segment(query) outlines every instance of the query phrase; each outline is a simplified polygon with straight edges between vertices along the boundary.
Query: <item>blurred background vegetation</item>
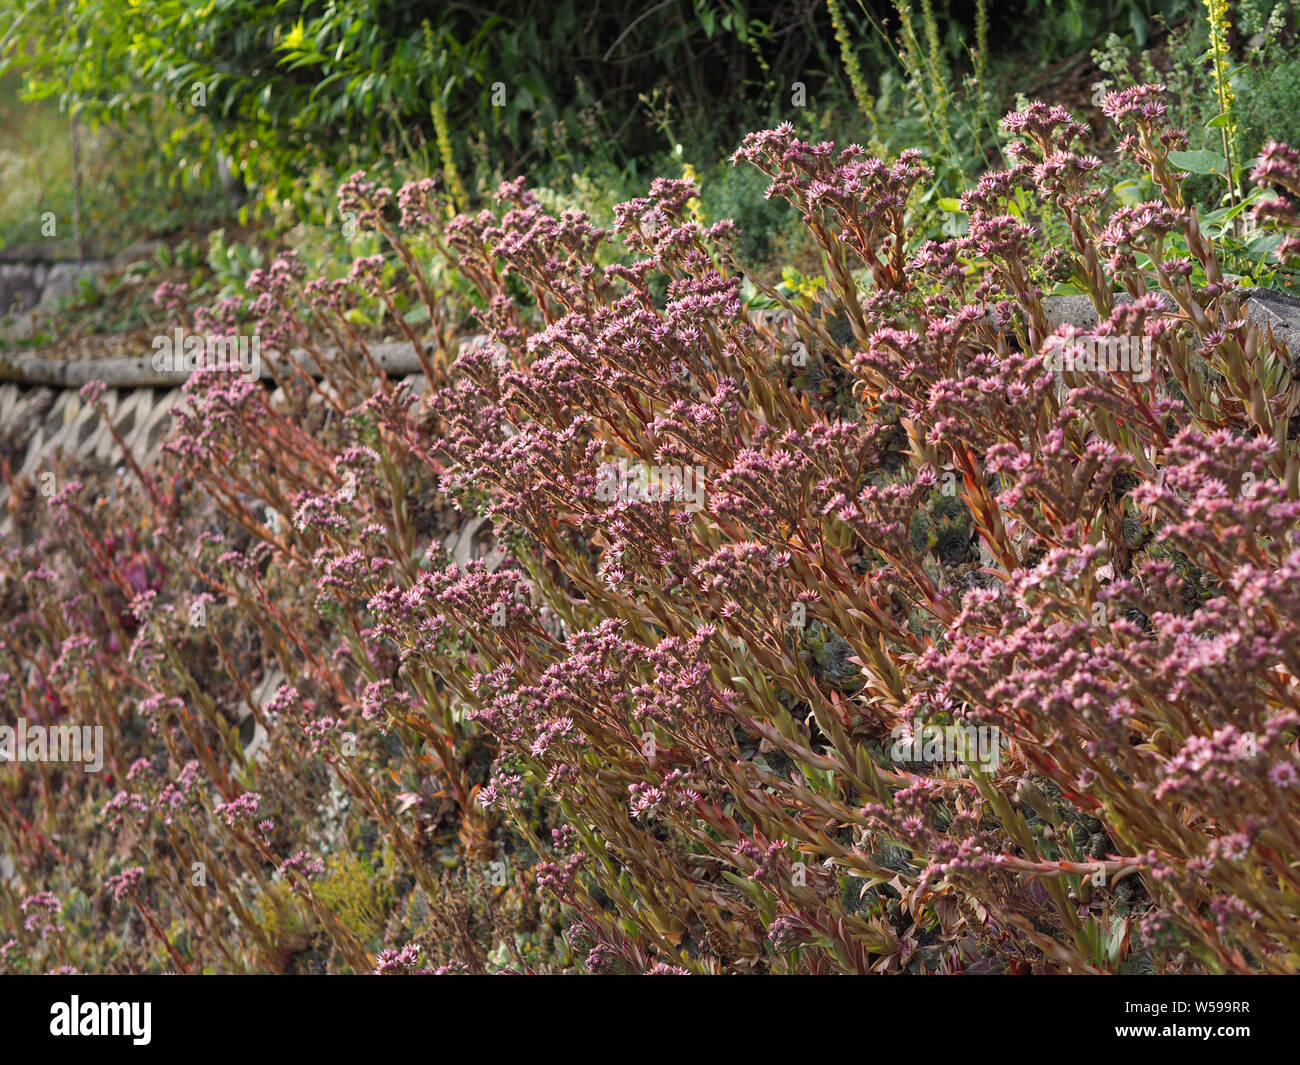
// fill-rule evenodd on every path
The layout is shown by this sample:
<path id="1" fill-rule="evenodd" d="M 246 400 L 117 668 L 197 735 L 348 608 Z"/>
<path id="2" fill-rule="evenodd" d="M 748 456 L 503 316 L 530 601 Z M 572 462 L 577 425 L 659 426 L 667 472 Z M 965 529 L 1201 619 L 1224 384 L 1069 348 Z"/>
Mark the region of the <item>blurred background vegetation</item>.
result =
<path id="1" fill-rule="evenodd" d="M 785 210 L 762 197 L 762 176 L 725 162 L 746 131 L 790 121 L 808 138 L 857 141 L 886 156 L 920 146 L 937 173 L 918 205 L 918 223 L 939 233 L 961 231 L 952 198 L 1000 158 L 999 116 L 1027 98 L 1062 103 L 1103 131 L 1098 88 L 1143 79 L 1165 80 L 1176 96 L 1174 122 L 1192 131 L 1192 148 L 1225 153 L 1225 126 L 1209 31 L 1216 7 L 1224 12 L 1232 105 L 1230 165 L 1188 179 L 1199 201 L 1215 207 L 1244 191 L 1241 171 L 1267 139 L 1300 141 L 1300 39 L 1295 2 L 1224 0 L 677 0 L 456 3 L 386 0 L 0 0 L 0 240 L 10 245 L 39 239 L 43 211 L 73 217 L 73 127 L 80 151 L 82 231 L 90 247 L 110 252 L 142 237 L 164 237 L 219 274 L 214 283 L 226 287 L 271 244 L 291 244 L 326 259 L 356 250 L 343 239 L 332 196 L 342 178 L 361 167 L 392 181 L 435 173 L 457 208 L 475 207 L 503 179 L 525 173 L 548 205 L 580 207 L 605 221 L 613 204 L 644 192 L 653 176 L 690 174 L 700 182 L 702 214 L 739 222 L 747 260 L 794 281 L 818 266 L 813 249 L 792 244 Z M 1115 170 L 1116 198 L 1141 198 L 1136 178 Z"/>

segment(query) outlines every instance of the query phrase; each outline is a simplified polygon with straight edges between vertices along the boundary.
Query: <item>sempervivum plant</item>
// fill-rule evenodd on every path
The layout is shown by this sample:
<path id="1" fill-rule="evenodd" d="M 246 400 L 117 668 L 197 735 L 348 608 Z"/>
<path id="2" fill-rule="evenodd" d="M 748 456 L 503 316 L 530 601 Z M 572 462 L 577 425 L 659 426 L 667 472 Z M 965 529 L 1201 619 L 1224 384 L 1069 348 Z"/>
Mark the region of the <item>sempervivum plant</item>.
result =
<path id="1" fill-rule="evenodd" d="M 799 139 L 789 125 L 748 136 L 733 161 L 761 168 L 825 254 L 825 306 L 786 303 L 776 327 L 746 314 L 731 224 L 696 221 L 691 182 L 660 179 L 602 229 L 580 211 L 549 215 L 520 180 L 502 185 L 494 207 L 448 220 L 427 181 L 393 192 L 355 176 L 342 191 L 349 208 L 393 247 L 336 281 L 310 280 L 290 257 L 249 278 L 255 304 L 213 308 L 199 329 L 256 328 L 273 347 L 306 352 L 273 400 L 260 386 L 200 373 L 172 446 L 181 476 L 147 486 L 147 535 L 167 577 L 140 591 L 118 555 L 92 547 L 129 515 L 71 491 L 52 508 L 55 570 L 7 562 L 19 619 L 3 648 L 3 697 L 28 714 L 52 694 L 68 713 L 107 724 L 113 780 L 74 783 L 118 834 L 108 849 L 58 799 L 56 771 L 1 780 L 0 827 L 22 856 L 21 893 L 0 894 L 22 932 L 1 956 L 13 967 L 335 968 L 378 973 L 485 971 L 699 972 L 1286 971 L 1300 967 L 1295 825 L 1300 824 L 1297 401 L 1284 348 L 1252 326 L 1168 159 L 1186 138 L 1167 124 L 1160 86 L 1115 92 L 1104 107 L 1160 196 L 1117 209 L 1097 183 L 1082 124 L 1041 102 L 1006 118 L 1014 162 L 963 196 L 968 232 L 937 243 L 914 239 L 908 208 L 927 171 L 916 152 L 890 161 Z M 397 285 L 429 304 L 434 336 L 409 335 L 423 369 L 422 391 L 387 379 L 346 317 L 359 296 L 398 308 Z M 1050 323 L 1024 195 L 1065 223 L 1050 269 L 1088 291 L 1098 317 L 1092 333 Z M 418 241 L 467 287 L 489 343 L 450 358 L 445 299 L 411 249 Z M 456 508 L 489 513 L 509 559 L 455 563 L 434 546 Z M 98 908 L 133 907 L 138 935 L 114 947 L 83 935 Z M 252 697 L 250 666 L 289 678 L 269 700 Z M 92 858 L 78 870 L 45 853 L 55 837 Z M 238 728 L 242 702 L 267 740 L 250 754 Z M 811 354 L 836 398 L 791 368 Z M 113 588 L 132 606 L 133 628 L 119 620 Z"/>

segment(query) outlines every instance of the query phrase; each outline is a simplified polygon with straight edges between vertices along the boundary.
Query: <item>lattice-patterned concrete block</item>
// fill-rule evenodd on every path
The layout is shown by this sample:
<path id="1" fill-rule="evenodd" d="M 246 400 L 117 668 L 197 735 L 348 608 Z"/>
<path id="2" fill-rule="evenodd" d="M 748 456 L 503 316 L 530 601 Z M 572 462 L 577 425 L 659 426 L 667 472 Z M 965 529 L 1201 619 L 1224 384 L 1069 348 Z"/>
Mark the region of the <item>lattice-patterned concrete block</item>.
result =
<path id="1" fill-rule="evenodd" d="M 95 406 L 85 403 L 76 389 L 61 390 L 50 404 L 50 389 L 0 384 L 0 426 L 33 424 L 20 462 L 14 472 L 30 480 L 52 467 L 61 450 L 66 456 L 107 465 L 120 464 L 122 455 L 114 436 Z M 172 431 L 174 407 L 185 399 L 181 388 L 106 389 L 100 397 L 108 418 L 125 442 L 136 462 L 147 468 L 163 460 L 162 448 Z M 407 378 L 417 396 L 424 391 L 427 383 L 421 374 Z M 284 391 L 278 387 L 271 395 L 272 405 L 284 404 Z M 337 398 L 332 386 L 326 382 L 322 387 L 326 397 Z M 0 506 L 8 500 L 8 490 L 0 484 Z M 309 402 L 314 406 L 326 401 L 322 395 L 313 395 Z M 12 522 L 6 519 L 0 528 L 12 530 Z"/>
<path id="2" fill-rule="evenodd" d="M 102 463 L 113 463 L 121 460 L 121 451 L 111 430 L 110 425 L 124 438 L 129 434 L 141 409 L 148 410 L 149 398 L 144 390 L 117 393 L 114 398 L 115 406 L 107 421 L 102 420 L 93 440 L 93 449 L 89 456 Z"/>
<path id="3" fill-rule="evenodd" d="M 506 558 L 506 553 L 494 539 L 492 522 L 488 517 L 476 516 L 470 518 L 444 540 L 443 547 L 453 558 L 457 565 L 462 567 L 471 561 L 482 559 L 488 572 L 494 572 Z"/>
<path id="4" fill-rule="evenodd" d="M 257 760 L 266 750 L 268 739 L 267 732 L 257 720 L 253 712 L 246 703 L 241 703 L 238 710 L 239 736 L 245 758 L 251 761 Z M 282 671 L 277 667 L 272 667 L 265 672 L 262 680 L 252 692 L 252 699 L 259 708 L 266 705 L 286 679 Z"/>
<path id="5" fill-rule="evenodd" d="M 124 434 L 124 438 L 136 461 L 142 466 L 152 466 L 162 459 L 162 447 L 170 434 L 173 424 L 172 414 L 177 404 L 183 400 L 182 392 L 176 389 L 166 390 L 149 389 L 138 392 L 141 398 L 135 412 L 134 423 L 129 433 Z"/>

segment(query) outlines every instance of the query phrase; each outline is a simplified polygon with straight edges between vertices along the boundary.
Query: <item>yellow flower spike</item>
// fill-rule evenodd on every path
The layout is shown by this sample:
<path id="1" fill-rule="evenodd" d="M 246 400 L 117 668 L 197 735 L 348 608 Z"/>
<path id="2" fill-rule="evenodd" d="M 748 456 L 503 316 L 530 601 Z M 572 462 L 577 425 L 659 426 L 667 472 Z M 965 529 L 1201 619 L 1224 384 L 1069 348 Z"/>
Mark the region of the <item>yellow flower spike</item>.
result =
<path id="1" fill-rule="evenodd" d="M 1210 56 L 1213 62 L 1213 75 L 1220 108 L 1220 115 L 1225 119 L 1221 131 L 1225 158 L 1227 163 L 1230 201 L 1236 203 L 1236 177 L 1235 173 L 1237 128 L 1234 110 L 1235 99 L 1230 80 L 1229 67 L 1230 54 L 1227 41 L 1230 30 L 1229 7 L 1228 0 L 1205 0 L 1210 38 Z"/>
<path id="2" fill-rule="evenodd" d="M 701 200 L 697 197 L 692 197 L 687 202 L 687 206 L 696 222 L 702 225 L 706 223 L 706 218 L 703 214 Z M 697 172 L 691 163 L 686 163 L 683 167 L 682 179 L 694 182 L 698 188 L 700 183 Z"/>

